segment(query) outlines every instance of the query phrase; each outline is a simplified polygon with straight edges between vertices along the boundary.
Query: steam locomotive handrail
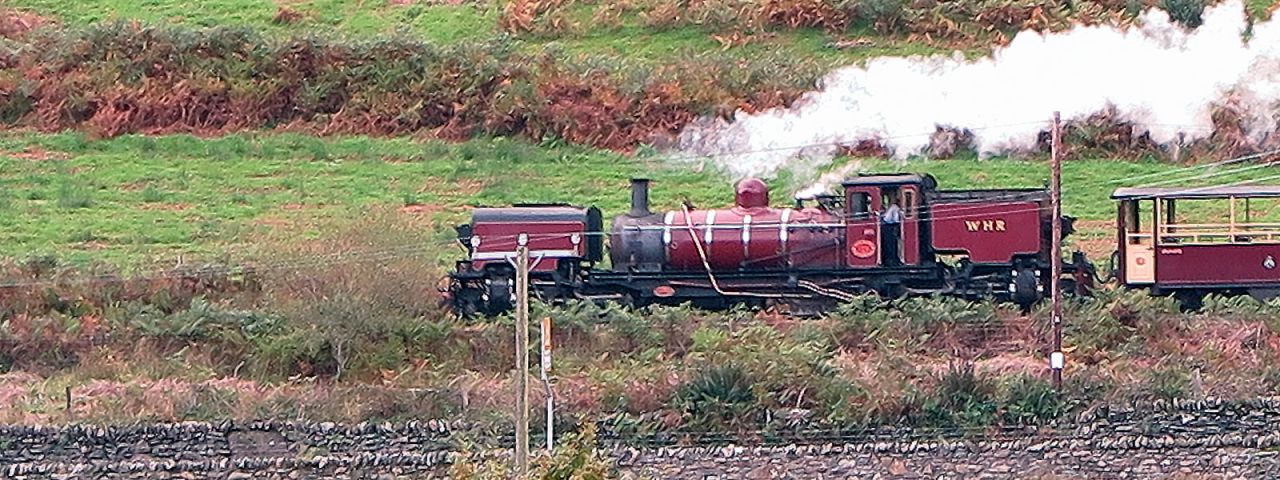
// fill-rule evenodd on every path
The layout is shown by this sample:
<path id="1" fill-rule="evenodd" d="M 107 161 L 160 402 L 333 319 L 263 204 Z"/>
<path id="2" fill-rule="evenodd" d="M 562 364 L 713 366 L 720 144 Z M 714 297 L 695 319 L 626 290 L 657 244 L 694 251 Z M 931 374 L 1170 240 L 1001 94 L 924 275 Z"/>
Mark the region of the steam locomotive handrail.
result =
<path id="1" fill-rule="evenodd" d="M 798 223 L 790 222 L 786 223 L 778 222 L 758 222 L 749 224 L 747 227 L 753 230 L 776 229 L 781 226 L 785 225 L 789 228 L 801 229 L 806 228 L 846 228 L 846 223 Z M 744 228 L 744 224 L 716 224 L 710 225 L 702 224 L 698 224 L 694 226 L 701 231 L 710 228 L 713 230 L 740 230 Z M 666 227 L 662 225 L 631 225 L 623 227 L 626 230 L 651 231 L 663 231 Z"/>

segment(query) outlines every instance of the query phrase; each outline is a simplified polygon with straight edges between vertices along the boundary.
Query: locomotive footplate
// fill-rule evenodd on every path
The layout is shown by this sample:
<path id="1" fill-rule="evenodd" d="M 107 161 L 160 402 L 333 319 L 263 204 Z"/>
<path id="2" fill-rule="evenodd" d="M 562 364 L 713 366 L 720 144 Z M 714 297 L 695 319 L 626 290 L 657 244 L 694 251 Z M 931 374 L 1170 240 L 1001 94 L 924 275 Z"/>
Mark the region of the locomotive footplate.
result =
<path id="1" fill-rule="evenodd" d="M 942 269 L 927 267 L 893 267 L 871 271 L 839 270 L 820 270 L 715 272 L 710 276 L 704 272 L 606 272 L 594 271 L 583 281 L 583 292 L 588 296 L 623 296 L 636 305 L 681 303 L 710 304 L 720 301 L 727 303 L 761 303 L 769 301 L 829 300 L 838 302 L 851 300 L 856 295 L 872 292 L 891 298 L 914 294 L 938 293 L 947 287 Z"/>

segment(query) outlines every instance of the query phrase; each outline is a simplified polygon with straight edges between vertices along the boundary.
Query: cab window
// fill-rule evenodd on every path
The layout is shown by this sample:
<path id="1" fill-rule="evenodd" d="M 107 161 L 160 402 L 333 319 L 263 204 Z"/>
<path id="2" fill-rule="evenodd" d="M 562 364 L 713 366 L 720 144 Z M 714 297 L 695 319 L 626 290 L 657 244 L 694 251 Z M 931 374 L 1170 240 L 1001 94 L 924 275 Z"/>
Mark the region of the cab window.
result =
<path id="1" fill-rule="evenodd" d="M 855 219 L 864 219 L 870 216 L 869 202 L 870 198 L 867 193 L 855 193 L 849 193 L 849 206 L 851 217 Z"/>

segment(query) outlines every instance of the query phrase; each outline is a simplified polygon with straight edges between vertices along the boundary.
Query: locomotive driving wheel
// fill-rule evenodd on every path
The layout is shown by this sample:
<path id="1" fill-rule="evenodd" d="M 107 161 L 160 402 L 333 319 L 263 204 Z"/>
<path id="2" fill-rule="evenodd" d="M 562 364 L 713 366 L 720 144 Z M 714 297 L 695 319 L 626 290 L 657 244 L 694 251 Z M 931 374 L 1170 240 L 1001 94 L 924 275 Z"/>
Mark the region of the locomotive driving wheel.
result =
<path id="1" fill-rule="evenodd" d="M 1014 301 L 1025 310 L 1029 308 L 1041 299 L 1041 295 L 1039 290 L 1040 282 L 1035 269 L 1031 267 L 1022 267 L 1017 270 L 1013 280 L 1014 288 Z"/>

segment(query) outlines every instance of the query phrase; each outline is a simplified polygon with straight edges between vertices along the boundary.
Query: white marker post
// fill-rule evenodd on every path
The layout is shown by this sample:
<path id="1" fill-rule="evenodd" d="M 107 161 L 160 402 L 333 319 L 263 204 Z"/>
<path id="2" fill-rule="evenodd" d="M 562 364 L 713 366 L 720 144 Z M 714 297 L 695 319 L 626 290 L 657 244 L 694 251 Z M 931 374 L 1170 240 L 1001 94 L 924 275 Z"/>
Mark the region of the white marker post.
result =
<path id="1" fill-rule="evenodd" d="M 549 454 L 553 451 L 554 439 L 554 411 L 553 394 L 549 375 L 551 367 L 552 335 L 552 321 L 550 317 L 543 317 L 541 325 L 542 346 L 541 351 L 541 379 L 544 385 L 546 400 L 546 447 Z"/>

